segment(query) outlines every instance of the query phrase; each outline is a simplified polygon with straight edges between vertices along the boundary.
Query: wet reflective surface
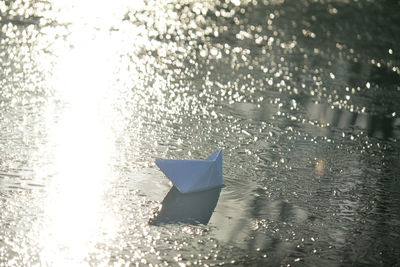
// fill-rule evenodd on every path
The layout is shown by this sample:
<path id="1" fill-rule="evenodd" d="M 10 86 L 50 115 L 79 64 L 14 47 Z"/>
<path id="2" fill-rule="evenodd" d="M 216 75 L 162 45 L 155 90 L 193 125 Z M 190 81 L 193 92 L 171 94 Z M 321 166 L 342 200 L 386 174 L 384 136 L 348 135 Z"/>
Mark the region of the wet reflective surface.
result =
<path id="1" fill-rule="evenodd" d="M 221 190 L 221 187 L 211 189 L 187 194 L 182 194 L 174 185 L 161 203 L 161 210 L 155 214 L 155 217 L 150 219 L 149 223 L 154 225 L 172 223 L 199 224 L 207 225 L 217 204 Z"/>
<path id="2" fill-rule="evenodd" d="M 400 184 L 399 145 L 400 129 L 399 4 L 395 1 L 285 1 L 281 0 L 259 1 L 118 1 L 114 2 L 52 1 L 1 1 L 0 9 L 0 266 L 38 266 L 205 265 L 290 265 L 294 266 L 395 265 L 400 255 Z M 224 150 L 224 188 L 210 195 L 180 198 L 154 163 L 155 158 L 202 159 L 217 149 Z"/>

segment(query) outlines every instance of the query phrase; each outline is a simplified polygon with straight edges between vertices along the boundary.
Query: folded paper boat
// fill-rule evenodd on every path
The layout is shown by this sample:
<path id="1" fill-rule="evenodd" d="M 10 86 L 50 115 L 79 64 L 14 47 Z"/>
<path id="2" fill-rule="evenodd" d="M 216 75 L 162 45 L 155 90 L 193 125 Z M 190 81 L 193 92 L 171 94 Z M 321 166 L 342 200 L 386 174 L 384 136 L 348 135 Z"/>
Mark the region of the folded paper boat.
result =
<path id="1" fill-rule="evenodd" d="M 212 188 L 222 186 L 222 150 L 218 150 L 204 160 L 184 160 L 162 159 L 156 159 L 155 163 L 173 184 L 181 193 L 188 193 L 206 190 Z"/>

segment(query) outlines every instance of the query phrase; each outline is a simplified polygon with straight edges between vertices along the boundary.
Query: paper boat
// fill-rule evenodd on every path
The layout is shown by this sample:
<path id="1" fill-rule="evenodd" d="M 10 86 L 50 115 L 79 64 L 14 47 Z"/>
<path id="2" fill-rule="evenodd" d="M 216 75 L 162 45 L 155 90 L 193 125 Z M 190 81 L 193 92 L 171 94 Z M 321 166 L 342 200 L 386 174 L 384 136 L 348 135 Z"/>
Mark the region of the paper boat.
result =
<path id="1" fill-rule="evenodd" d="M 218 150 L 204 160 L 184 160 L 162 159 L 156 159 L 155 163 L 173 184 L 181 193 L 188 193 L 206 190 L 212 188 L 222 186 L 222 150 Z"/>
<path id="2" fill-rule="evenodd" d="M 221 187 L 216 187 L 206 191 L 197 192 L 189 194 L 183 194 L 179 192 L 175 186 L 173 186 L 162 202 L 162 209 L 156 214 L 154 218 L 150 219 L 149 224 L 154 225 L 167 224 L 182 223 L 195 225 L 200 224 L 207 225 L 217 204 L 221 191 Z"/>

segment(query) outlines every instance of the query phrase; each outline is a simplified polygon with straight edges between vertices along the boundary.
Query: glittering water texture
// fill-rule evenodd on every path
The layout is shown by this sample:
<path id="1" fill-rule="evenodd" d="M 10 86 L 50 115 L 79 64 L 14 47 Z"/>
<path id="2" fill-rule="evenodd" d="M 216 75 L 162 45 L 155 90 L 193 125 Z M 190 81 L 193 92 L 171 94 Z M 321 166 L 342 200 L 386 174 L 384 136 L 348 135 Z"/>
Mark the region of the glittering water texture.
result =
<path id="1" fill-rule="evenodd" d="M 0 1 L 0 266 L 165 266 L 206 265 L 292 266 L 395 265 L 400 257 L 400 169 L 399 164 L 400 102 L 400 6 L 397 0 L 308 0 L 294 1 L 274 0 L 178 1 L 37 1 Z M 155 157 L 201 159 L 221 148 L 224 154 L 224 188 L 187 196 L 180 196 L 154 164 Z"/>

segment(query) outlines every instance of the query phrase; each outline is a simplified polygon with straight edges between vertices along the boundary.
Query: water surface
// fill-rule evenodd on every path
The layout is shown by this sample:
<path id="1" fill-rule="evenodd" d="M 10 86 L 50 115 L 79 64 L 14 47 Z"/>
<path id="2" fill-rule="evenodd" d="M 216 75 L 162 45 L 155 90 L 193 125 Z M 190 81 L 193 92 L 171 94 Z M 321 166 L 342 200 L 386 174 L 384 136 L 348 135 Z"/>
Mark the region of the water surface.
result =
<path id="1" fill-rule="evenodd" d="M 321 1 L 266 1 L 114 1 L 8 1 L 0 3 L 0 266 L 115 266 L 130 265 L 175 266 L 196 265 L 303 266 L 396 265 L 400 255 L 400 169 L 399 165 L 400 109 L 399 4 L 395 1 Z M 221 190 L 199 193 L 190 197 L 180 196 L 154 164 L 155 158 L 202 159 L 221 148 L 224 154 L 224 186 Z"/>

